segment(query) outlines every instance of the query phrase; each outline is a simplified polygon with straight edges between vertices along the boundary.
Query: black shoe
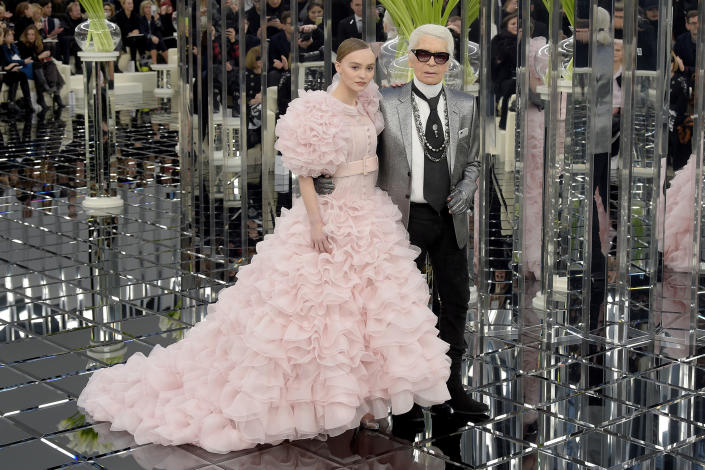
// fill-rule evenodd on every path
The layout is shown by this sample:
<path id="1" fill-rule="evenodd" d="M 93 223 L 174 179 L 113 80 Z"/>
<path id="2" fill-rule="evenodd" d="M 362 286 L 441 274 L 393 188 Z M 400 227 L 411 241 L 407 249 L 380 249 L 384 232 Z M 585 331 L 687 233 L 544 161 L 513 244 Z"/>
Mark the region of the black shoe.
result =
<path id="1" fill-rule="evenodd" d="M 452 398 L 447 402 L 452 408 L 455 413 L 459 413 L 471 416 L 481 416 L 489 418 L 488 414 L 489 408 L 486 404 L 472 399 L 464 389 L 463 385 L 457 384 L 459 385 L 449 385 L 449 391 Z"/>
<path id="2" fill-rule="evenodd" d="M 37 103 L 40 107 L 41 108 L 41 112 L 43 112 L 49 109 L 51 109 L 43 99 Z"/>
<path id="3" fill-rule="evenodd" d="M 7 103 L 7 107 L 8 113 L 13 114 L 18 114 L 22 113 L 22 109 L 13 102 L 11 101 Z"/>
<path id="4" fill-rule="evenodd" d="M 423 410 L 418 404 L 414 403 L 410 411 L 406 413 L 399 415 L 394 416 L 394 419 L 403 422 L 423 422 L 424 417 L 423 416 Z"/>
<path id="5" fill-rule="evenodd" d="M 524 432 L 523 437 L 525 441 L 535 443 L 537 442 L 538 432 L 538 426 L 537 422 L 533 422 L 527 426 Z"/>

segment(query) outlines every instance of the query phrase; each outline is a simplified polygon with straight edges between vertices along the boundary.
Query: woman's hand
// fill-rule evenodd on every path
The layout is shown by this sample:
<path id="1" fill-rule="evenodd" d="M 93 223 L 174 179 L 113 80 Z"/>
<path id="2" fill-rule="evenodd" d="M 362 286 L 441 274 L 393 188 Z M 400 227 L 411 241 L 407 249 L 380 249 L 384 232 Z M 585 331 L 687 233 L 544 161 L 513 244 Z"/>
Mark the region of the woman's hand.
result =
<path id="1" fill-rule="evenodd" d="M 254 98 L 252 98 L 249 102 L 250 105 L 254 105 L 258 104 L 262 102 L 262 97 L 261 92 L 259 93 L 257 93 Z"/>
<path id="2" fill-rule="evenodd" d="M 312 224 L 311 229 L 311 239 L 313 248 L 317 250 L 320 253 L 331 253 L 331 245 L 328 239 L 328 235 L 324 231 L 324 226 L 322 222 L 318 223 Z"/>
<path id="3" fill-rule="evenodd" d="M 38 58 L 41 59 L 48 58 L 50 55 L 51 54 L 50 51 L 44 51 L 38 55 Z"/>
<path id="4" fill-rule="evenodd" d="M 288 70 L 288 62 L 285 56 L 281 55 L 281 60 L 274 59 L 273 61 L 273 65 L 276 69 L 283 70 Z"/>
<path id="5" fill-rule="evenodd" d="M 29 64 L 33 62 L 32 58 L 29 57 L 24 60 L 25 65 L 26 64 Z"/>
<path id="6" fill-rule="evenodd" d="M 151 36 L 151 39 L 154 44 L 158 44 L 159 42 L 159 38 L 155 36 Z"/>

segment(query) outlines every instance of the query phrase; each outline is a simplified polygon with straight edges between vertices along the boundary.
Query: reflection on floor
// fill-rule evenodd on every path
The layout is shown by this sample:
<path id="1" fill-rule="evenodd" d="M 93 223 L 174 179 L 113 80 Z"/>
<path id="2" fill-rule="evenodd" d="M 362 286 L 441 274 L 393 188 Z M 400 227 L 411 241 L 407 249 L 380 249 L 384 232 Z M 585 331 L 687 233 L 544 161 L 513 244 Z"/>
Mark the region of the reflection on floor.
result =
<path id="1" fill-rule="evenodd" d="M 118 173 L 126 207 L 122 216 L 89 218 L 82 210 L 82 121 L 67 114 L 29 122 L 1 121 L 0 174 L 0 269 L 4 275 L 0 299 L 0 468 L 9 469 L 75 468 L 80 469 L 310 469 L 521 469 L 702 469 L 705 463 L 705 397 L 700 392 L 705 375 L 698 365 L 703 352 L 675 341 L 658 344 L 634 341 L 619 347 L 604 340 L 612 334 L 604 328 L 590 336 L 545 347 L 541 313 L 530 309 L 513 318 L 511 311 L 495 310 L 489 319 L 496 328 L 486 328 L 484 337 L 468 334 L 469 350 L 479 353 L 468 365 L 468 381 L 475 397 L 491 405 L 492 420 L 477 426 L 441 410 L 431 415 L 430 427 L 393 424 L 391 432 L 350 431 L 335 438 L 287 443 L 219 456 L 192 446 L 168 447 L 135 444 L 129 434 L 109 431 L 106 423 L 88 424 L 76 408 L 76 399 L 92 371 L 125 360 L 132 354 L 177 341 L 192 324 L 201 319 L 216 288 L 205 281 L 188 289 L 182 285 L 182 253 L 175 129 L 145 109 L 124 110 L 120 120 L 121 158 Z M 102 243 L 100 257 L 88 246 Z"/>

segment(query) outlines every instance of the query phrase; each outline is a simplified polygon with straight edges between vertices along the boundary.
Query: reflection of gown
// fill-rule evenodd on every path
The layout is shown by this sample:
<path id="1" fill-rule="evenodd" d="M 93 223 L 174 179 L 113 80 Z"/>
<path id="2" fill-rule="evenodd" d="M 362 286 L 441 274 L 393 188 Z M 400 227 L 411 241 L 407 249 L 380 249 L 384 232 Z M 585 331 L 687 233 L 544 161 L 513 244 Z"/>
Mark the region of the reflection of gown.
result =
<path id="1" fill-rule="evenodd" d="M 666 203 L 664 233 L 664 242 L 660 243 L 664 253 L 664 267 L 673 272 L 690 272 L 693 258 L 693 236 L 695 193 L 695 155 L 691 155 L 685 166 L 676 172 L 666 193 Z M 665 164 L 662 164 L 662 184 L 665 173 Z"/>
<path id="2" fill-rule="evenodd" d="M 312 247 L 307 213 L 302 200 L 297 198 L 291 210 L 283 210 L 274 232 L 257 245 L 257 255 L 239 271 L 237 284 L 222 291 L 205 320 L 192 327 L 183 340 L 166 348 L 156 346 L 147 358 L 138 352 L 124 364 L 95 372 L 77 402 L 95 420 L 112 422 L 111 430 L 128 430 L 138 443 L 153 442 L 168 445 L 193 443 L 213 452 L 227 452 L 257 445 L 326 434 L 334 435 L 358 426 L 361 416 L 370 411 L 378 418 L 385 416 L 390 405 L 393 413 L 407 412 L 415 401 L 425 407 L 450 399 L 445 383 L 449 375 L 448 345 L 437 338 L 436 317 L 427 307 L 428 289 L 414 262 L 419 250 L 410 245 L 399 212 L 386 193 L 375 187 L 377 172 L 337 178 L 333 194 L 317 198 L 332 248 L 331 254 L 318 254 Z M 286 165 L 298 175 L 333 174 L 338 166 L 376 153 L 376 130 L 382 130 L 376 86 L 372 84 L 359 98 L 359 107 L 347 106 L 323 91 L 307 92 L 292 104 L 277 125 L 278 147 Z"/>

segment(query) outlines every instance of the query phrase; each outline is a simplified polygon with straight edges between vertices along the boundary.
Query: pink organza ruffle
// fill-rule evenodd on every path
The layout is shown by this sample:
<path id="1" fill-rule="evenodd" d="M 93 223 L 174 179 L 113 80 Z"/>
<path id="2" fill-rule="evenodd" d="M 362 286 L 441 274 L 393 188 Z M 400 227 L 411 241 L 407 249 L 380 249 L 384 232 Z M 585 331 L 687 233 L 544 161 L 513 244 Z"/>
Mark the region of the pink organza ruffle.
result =
<path id="1" fill-rule="evenodd" d="M 322 174 L 333 175 L 338 166 L 345 161 L 350 144 L 346 130 L 344 113 L 340 107 L 346 106 L 324 91 L 308 91 L 300 90 L 300 97 L 290 102 L 286 114 L 280 117 L 275 129 L 277 140 L 275 147 L 282 155 L 284 165 L 295 174 L 301 176 L 318 176 Z"/>
<path id="2" fill-rule="evenodd" d="M 695 156 L 691 155 L 686 165 L 675 174 L 666 193 L 666 203 L 664 233 L 664 240 L 659 244 L 663 247 L 664 255 L 664 266 L 669 270 L 675 272 L 690 272 L 694 257 L 693 248 L 694 205 L 695 201 Z M 662 174 L 665 174 L 665 169 L 662 164 Z"/>
<path id="3" fill-rule="evenodd" d="M 448 345 L 437 337 L 436 318 L 428 308 L 428 289 L 414 262 L 419 250 L 409 244 L 408 235 L 400 223 L 401 214 L 386 194 L 377 188 L 369 188 L 363 196 L 344 193 L 319 198 L 321 213 L 333 248 L 331 254 L 320 254 L 312 249 L 305 207 L 300 199 L 277 220 L 276 230 L 257 245 L 257 256 L 239 271 L 237 284 L 222 291 L 206 319 L 189 330 L 184 339 L 166 348 L 156 346 L 148 358 L 137 352 L 125 364 L 95 371 L 77 402 L 94 420 L 112 421 L 111 430 L 131 432 L 138 444 L 150 442 L 166 445 L 195 444 L 213 452 L 227 452 L 265 443 L 338 434 L 358 426 L 360 418 L 368 412 L 379 418 L 386 416 L 390 405 L 394 414 L 408 411 L 414 402 L 425 406 L 445 402 L 449 397 L 445 383 L 449 375 Z"/>

